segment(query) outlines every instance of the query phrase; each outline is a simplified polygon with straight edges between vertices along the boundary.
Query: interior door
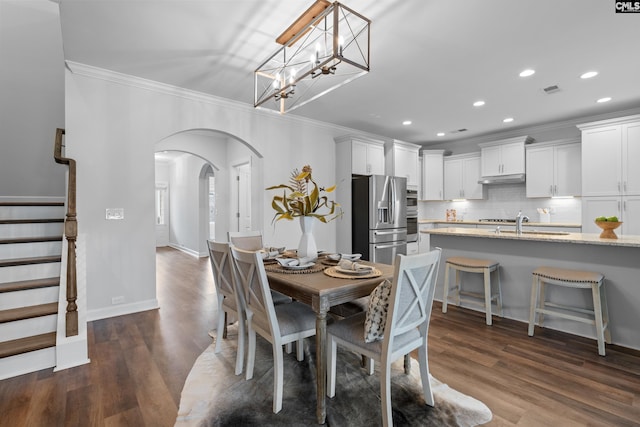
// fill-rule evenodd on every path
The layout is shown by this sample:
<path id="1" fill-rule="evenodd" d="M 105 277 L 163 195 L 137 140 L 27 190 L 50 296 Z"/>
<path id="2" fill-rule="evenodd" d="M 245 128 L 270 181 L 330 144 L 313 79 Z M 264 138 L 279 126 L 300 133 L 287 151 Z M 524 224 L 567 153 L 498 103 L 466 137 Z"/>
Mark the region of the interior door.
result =
<path id="1" fill-rule="evenodd" d="M 251 222 L 251 166 L 249 162 L 236 167 L 236 175 L 238 200 L 237 213 L 237 231 L 249 231 L 252 229 Z"/>

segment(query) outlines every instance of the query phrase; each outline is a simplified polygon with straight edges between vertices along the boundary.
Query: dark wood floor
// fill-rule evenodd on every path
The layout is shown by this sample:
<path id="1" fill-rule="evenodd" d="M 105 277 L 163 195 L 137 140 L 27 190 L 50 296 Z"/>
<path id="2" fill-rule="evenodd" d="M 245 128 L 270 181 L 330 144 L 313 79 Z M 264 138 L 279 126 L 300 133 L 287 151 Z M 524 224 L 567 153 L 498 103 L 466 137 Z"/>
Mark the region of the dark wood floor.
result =
<path id="1" fill-rule="evenodd" d="M 90 364 L 54 373 L 47 370 L 0 381 L 0 426 L 170 426 L 174 424 L 182 387 L 194 361 L 211 342 L 207 333 L 214 323 L 212 312 L 215 296 L 208 259 L 197 259 L 173 249 L 160 249 L 157 253 L 158 298 L 162 309 L 91 322 L 88 329 Z M 437 302 L 432 317 L 429 354 L 431 373 L 454 388 L 484 401 L 494 413 L 493 426 L 640 426 L 640 352 L 608 345 L 606 358 L 598 356 L 595 341 L 546 330 L 537 330 L 534 338 L 527 337 L 526 324 L 504 319 L 496 319 L 492 327 L 485 326 L 483 314 L 453 307 L 444 316 Z"/>

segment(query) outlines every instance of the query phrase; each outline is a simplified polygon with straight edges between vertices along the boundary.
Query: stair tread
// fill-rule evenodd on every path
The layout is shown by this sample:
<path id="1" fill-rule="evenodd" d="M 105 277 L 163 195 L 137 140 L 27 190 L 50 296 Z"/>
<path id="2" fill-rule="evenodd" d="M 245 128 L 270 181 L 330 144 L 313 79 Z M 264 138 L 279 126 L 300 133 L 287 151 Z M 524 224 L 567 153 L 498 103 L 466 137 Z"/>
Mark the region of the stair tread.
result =
<path id="1" fill-rule="evenodd" d="M 56 346 L 56 332 L 50 332 L 48 333 L 32 336 L 4 342 L 0 342 L 0 358 L 8 357 L 33 351 Z"/>
<path id="2" fill-rule="evenodd" d="M 6 244 L 29 243 L 35 243 L 46 242 L 61 241 L 64 236 L 58 235 L 60 236 L 55 236 L 33 237 L 18 238 L 6 239 L 0 239 L 0 244 Z"/>
<path id="3" fill-rule="evenodd" d="M 23 265 L 38 264 L 60 262 L 61 260 L 61 255 L 53 255 L 51 256 L 34 257 L 26 258 L 20 258 L 8 259 L 0 260 L 0 267 L 16 266 Z"/>
<path id="4" fill-rule="evenodd" d="M 25 218 L 23 219 L 0 219 L 0 224 L 22 224 L 43 223 L 63 223 L 65 218 Z"/>
<path id="5" fill-rule="evenodd" d="M 0 311 L 0 323 L 5 323 L 13 321 L 21 320 L 44 316 L 55 314 L 57 314 L 58 308 L 58 302 L 49 303 L 4 310 Z"/>
<path id="6" fill-rule="evenodd" d="M 35 279 L 22 281 L 3 283 L 0 284 L 0 293 L 11 292 L 25 290 L 48 287 L 59 286 L 60 282 L 59 277 L 50 277 L 52 278 Z"/>
<path id="7" fill-rule="evenodd" d="M 39 202 L 33 201 L 35 202 L 17 201 L 10 201 L 6 202 L 0 202 L 0 206 L 7 206 L 16 207 L 25 206 L 29 207 L 36 206 L 64 206 L 64 202 Z"/>

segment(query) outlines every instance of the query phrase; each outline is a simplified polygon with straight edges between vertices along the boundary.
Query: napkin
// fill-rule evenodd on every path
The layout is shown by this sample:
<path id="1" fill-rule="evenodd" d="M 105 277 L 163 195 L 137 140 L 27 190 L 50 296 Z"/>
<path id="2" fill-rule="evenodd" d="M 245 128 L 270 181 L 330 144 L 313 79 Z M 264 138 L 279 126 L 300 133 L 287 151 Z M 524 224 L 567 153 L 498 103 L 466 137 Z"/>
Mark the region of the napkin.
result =
<path id="1" fill-rule="evenodd" d="M 346 254 L 343 253 L 339 254 L 332 254 L 328 255 L 328 258 L 335 261 L 345 260 L 354 261 L 360 259 L 362 255 L 357 253 L 355 254 Z"/>
<path id="2" fill-rule="evenodd" d="M 338 264 L 337 266 L 342 269 L 344 270 L 363 271 L 373 271 L 373 266 L 366 265 L 361 263 L 353 262 L 349 260 L 345 259 L 341 259 Z"/>
<path id="3" fill-rule="evenodd" d="M 292 267 L 306 264 L 312 261 L 312 257 L 302 257 L 300 258 L 276 258 L 277 262 L 281 265 L 285 267 Z"/>
<path id="4" fill-rule="evenodd" d="M 272 247 L 266 247 L 260 250 L 262 258 L 264 259 L 269 258 L 273 258 L 282 253 L 286 250 L 285 249 L 284 247 L 280 248 Z"/>

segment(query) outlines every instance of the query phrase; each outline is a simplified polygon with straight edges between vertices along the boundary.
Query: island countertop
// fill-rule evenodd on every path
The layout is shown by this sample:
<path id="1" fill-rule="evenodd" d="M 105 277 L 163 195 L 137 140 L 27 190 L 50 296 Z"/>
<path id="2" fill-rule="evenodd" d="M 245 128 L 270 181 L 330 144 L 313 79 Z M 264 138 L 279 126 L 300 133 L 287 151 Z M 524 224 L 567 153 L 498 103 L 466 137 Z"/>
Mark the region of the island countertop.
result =
<path id="1" fill-rule="evenodd" d="M 425 234 L 472 237 L 494 239 L 503 239 L 525 241 L 536 241 L 580 244 L 613 246 L 626 247 L 640 247 L 640 236 L 620 236 L 616 239 L 610 239 L 600 238 L 598 233 L 580 233 L 558 232 L 550 232 L 524 229 L 524 233 L 519 235 L 510 230 L 504 230 L 499 232 L 489 229 L 463 228 L 456 227 L 451 227 L 447 228 L 440 228 L 421 230 L 420 232 Z"/>
<path id="2" fill-rule="evenodd" d="M 515 222 L 511 223 L 488 221 L 469 220 L 449 221 L 442 219 L 421 219 L 417 221 L 420 224 L 433 224 L 446 225 L 454 227 L 457 225 L 474 225 L 497 226 L 515 226 Z M 575 228 L 580 228 L 583 226 L 579 223 L 570 223 L 556 222 L 552 223 L 550 222 L 546 223 L 538 222 L 524 222 L 522 227 L 552 227 Z"/>

